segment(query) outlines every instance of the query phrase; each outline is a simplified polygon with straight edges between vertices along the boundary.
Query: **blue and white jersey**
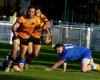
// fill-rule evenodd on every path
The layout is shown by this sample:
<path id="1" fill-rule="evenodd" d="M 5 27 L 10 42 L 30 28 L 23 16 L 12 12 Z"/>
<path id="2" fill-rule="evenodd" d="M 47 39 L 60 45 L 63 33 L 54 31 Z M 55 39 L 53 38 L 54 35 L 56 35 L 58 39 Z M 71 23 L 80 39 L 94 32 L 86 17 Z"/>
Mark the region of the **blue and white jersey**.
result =
<path id="1" fill-rule="evenodd" d="M 90 59 L 91 57 L 91 50 L 86 48 L 79 45 L 65 44 L 64 47 L 63 51 L 61 55 L 61 60 L 66 61 L 70 61 L 79 60 L 83 60 L 81 59 L 86 58 Z"/>

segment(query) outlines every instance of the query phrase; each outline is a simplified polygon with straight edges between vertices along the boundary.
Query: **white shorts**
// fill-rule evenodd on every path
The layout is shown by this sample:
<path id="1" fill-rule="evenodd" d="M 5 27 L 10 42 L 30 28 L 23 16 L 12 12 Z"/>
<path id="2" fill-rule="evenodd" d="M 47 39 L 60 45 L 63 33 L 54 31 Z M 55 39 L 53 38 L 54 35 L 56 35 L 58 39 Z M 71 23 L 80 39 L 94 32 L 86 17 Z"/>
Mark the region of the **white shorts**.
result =
<path id="1" fill-rule="evenodd" d="M 83 58 L 81 62 L 82 63 L 90 63 L 91 59 L 87 58 Z"/>

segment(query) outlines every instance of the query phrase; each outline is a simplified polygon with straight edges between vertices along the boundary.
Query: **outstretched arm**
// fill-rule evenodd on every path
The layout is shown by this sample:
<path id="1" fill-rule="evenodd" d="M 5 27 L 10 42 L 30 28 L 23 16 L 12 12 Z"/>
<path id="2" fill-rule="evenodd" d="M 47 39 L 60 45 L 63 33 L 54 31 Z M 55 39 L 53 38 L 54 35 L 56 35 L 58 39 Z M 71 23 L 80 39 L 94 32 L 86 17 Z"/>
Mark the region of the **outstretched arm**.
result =
<path id="1" fill-rule="evenodd" d="M 46 71 L 50 71 L 56 69 L 57 68 L 65 62 L 61 60 L 57 62 L 53 65 L 53 66 L 45 69 Z"/>
<path id="2" fill-rule="evenodd" d="M 63 71 L 65 72 L 67 67 L 67 63 L 65 61 L 63 65 L 64 67 Z"/>

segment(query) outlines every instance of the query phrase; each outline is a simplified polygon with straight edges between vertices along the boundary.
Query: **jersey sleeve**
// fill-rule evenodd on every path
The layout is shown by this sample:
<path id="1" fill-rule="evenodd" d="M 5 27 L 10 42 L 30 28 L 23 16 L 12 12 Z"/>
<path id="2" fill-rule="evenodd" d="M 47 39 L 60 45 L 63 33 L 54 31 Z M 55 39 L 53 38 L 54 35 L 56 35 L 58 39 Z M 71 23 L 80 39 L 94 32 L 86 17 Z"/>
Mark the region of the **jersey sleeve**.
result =
<path id="1" fill-rule="evenodd" d="M 17 21 L 17 22 L 21 24 L 23 20 L 23 16 L 22 16 L 18 18 Z"/>
<path id="2" fill-rule="evenodd" d="M 68 61 L 68 57 L 65 53 L 65 55 L 61 57 L 61 60 L 65 62 Z"/>
<path id="3" fill-rule="evenodd" d="M 63 62 L 68 61 L 68 53 L 65 47 L 64 48 L 64 49 L 61 55 L 61 60 L 65 61 Z"/>
<path id="4" fill-rule="evenodd" d="M 48 20 L 48 18 L 43 14 L 41 14 L 41 18 L 43 22 L 47 22 Z"/>

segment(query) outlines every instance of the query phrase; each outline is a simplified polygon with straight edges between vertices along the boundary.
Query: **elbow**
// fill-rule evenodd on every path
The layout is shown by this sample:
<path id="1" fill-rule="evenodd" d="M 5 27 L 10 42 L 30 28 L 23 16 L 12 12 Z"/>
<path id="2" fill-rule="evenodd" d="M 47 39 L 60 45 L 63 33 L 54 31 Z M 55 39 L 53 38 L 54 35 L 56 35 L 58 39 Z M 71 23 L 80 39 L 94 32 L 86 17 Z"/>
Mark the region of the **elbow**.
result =
<path id="1" fill-rule="evenodd" d="M 62 60 L 59 62 L 62 64 L 64 64 L 64 61 Z"/>

